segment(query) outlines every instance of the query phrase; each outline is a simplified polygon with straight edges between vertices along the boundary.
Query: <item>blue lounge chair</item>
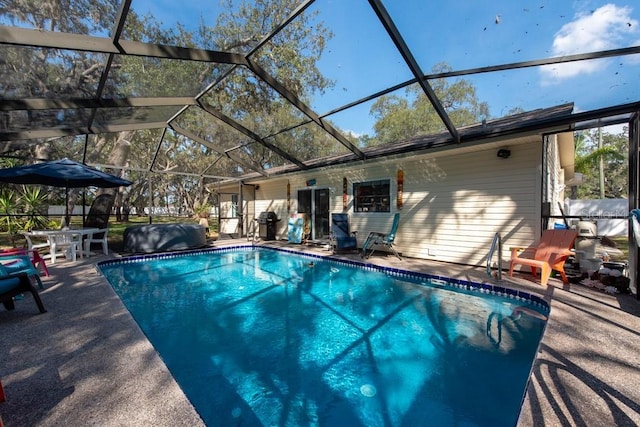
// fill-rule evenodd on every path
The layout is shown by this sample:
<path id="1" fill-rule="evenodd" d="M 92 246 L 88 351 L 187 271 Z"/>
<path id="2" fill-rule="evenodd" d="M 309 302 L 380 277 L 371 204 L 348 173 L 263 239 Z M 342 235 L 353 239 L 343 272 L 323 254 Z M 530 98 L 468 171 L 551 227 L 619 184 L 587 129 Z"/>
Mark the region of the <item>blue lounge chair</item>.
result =
<path id="1" fill-rule="evenodd" d="M 28 255 L 8 255 L 0 254 L 0 260 L 2 261 L 2 265 L 8 274 L 13 274 L 26 273 L 30 277 L 34 277 L 38 283 L 40 289 L 44 289 L 43 283 L 37 270 L 34 266 L 31 259 Z"/>
<path id="2" fill-rule="evenodd" d="M 14 310 L 15 308 L 14 297 L 26 292 L 30 292 L 32 294 L 40 313 L 45 313 L 46 311 L 37 291 L 26 273 L 10 274 L 4 267 L 0 265 L 0 300 L 7 310 Z"/>
<path id="3" fill-rule="evenodd" d="M 334 251 L 345 250 L 353 250 L 357 251 L 358 248 L 356 234 L 358 233 L 350 230 L 348 215 L 343 213 L 332 213 L 332 247 Z"/>
<path id="4" fill-rule="evenodd" d="M 394 217 L 393 224 L 390 232 L 387 234 L 376 232 L 370 232 L 362 247 L 361 258 L 368 258 L 374 253 L 376 245 L 381 245 L 386 247 L 389 249 L 401 260 L 400 256 L 393 246 L 399 222 L 400 214 L 396 213 Z M 367 253 L 368 249 L 371 252 Z"/>

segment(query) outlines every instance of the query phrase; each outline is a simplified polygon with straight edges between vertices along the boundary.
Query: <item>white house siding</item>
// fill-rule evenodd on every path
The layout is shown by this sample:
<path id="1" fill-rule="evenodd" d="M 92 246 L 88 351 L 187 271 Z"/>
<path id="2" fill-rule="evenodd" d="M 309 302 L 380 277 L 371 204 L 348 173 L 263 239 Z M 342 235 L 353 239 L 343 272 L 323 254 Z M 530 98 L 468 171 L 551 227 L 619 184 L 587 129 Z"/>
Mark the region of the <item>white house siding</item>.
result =
<path id="1" fill-rule="evenodd" d="M 255 215 L 258 216 L 261 212 L 268 211 L 274 211 L 280 220 L 277 226 L 277 238 L 286 238 L 286 227 L 288 215 L 287 210 L 286 192 L 287 178 L 277 178 L 270 181 L 263 182 L 259 184 L 259 188 L 255 193 Z"/>
<path id="2" fill-rule="evenodd" d="M 256 192 L 255 212 L 275 211 L 281 220 L 278 229 L 278 238 L 286 238 L 287 220 L 289 215 L 297 212 L 297 191 L 306 187 L 306 180 L 315 179 L 314 188 L 331 188 L 330 208 L 332 212 L 342 212 L 342 177 L 348 178 L 348 210 L 352 230 L 357 230 L 359 245 L 363 243 L 370 231 L 389 232 L 396 209 L 397 183 L 396 179 L 398 168 L 404 171 L 404 201 L 395 246 L 403 255 L 473 265 L 484 265 L 494 234 L 500 232 L 503 243 L 503 260 L 509 260 L 509 246 L 528 246 L 539 236 L 540 228 L 542 138 L 538 136 L 504 142 L 464 148 L 458 151 L 438 152 L 388 160 L 370 161 L 275 178 L 267 181 L 256 181 L 260 187 Z M 392 209 L 390 213 L 353 213 L 352 186 L 354 182 L 387 179 L 391 180 Z M 499 146 L 511 149 L 511 155 L 507 160 L 496 156 Z M 287 181 L 290 185 L 291 203 L 288 212 L 286 196 Z"/>
<path id="3" fill-rule="evenodd" d="M 536 227 L 539 221 L 541 144 L 538 142 L 515 146 L 510 144 L 511 156 L 507 159 L 498 158 L 494 149 L 434 158 L 426 158 L 404 161 L 401 166 L 405 172 L 405 206 L 401 212 L 401 223 L 397 240 L 399 249 L 407 256 L 435 259 L 451 262 L 476 265 L 484 265 L 495 233 L 500 233 L 503 241 L 503 258 L 508 259 L 508 248 L 515 245 L 530 244 L 536 233 Z"/>

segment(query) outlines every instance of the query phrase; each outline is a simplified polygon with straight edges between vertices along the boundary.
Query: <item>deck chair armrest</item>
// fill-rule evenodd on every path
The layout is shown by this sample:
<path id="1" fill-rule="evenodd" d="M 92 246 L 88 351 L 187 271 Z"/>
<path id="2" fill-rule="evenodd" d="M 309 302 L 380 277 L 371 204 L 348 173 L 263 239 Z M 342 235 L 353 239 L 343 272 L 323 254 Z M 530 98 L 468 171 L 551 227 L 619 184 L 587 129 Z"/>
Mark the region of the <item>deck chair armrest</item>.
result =
<path id="1" fill-rule="evenodd" d="M 50 246 L 49 238 L 45 235 L 38 234 L 34 234 L 29 232 L 24 232 L 20 234 L 22 234 L 25 238 L 27 245 L 27 250 L 34 250 L 46 248 Z M 44 243 L 43 240 L 47 240 Z M 36 243 L 33 241 L 36 240 Z M 34 240 L 31 239 L 34 238 Z"/>
<path id="2" fill-rule="evenodd" d="M 87 237 L 90 239 L 96 239 L 100 240 L 104 238 L 105 238 L 108 233 L 108 228 L 101 228 L 97 229 Z"/>
<path id="3" fill-rule="evenodd" d="M 559 251 L 553 254 L 555 260 L 564 260 L 568 258 L 570 256 L 575 255 L 575 252 L 574 252 L 570 250 L 562 250 L 564 251 Z"/>
<path id="4" fill-rule="evenodd" d="M 511 255 L 510 257 L 512 262 L 523 261 L 532 261 L 536 260 L 536 248 L 532 247 L 511 247 Z"/>
<path id="5" fill-rule="evenodd" d="M 532 257 L 534 252 L 535 252 L 535 248 L 525 247 L 510 247 L 511 255 L 512 258 L 516 258 L 527 253 L 528 253 L 530 257 Z"/>

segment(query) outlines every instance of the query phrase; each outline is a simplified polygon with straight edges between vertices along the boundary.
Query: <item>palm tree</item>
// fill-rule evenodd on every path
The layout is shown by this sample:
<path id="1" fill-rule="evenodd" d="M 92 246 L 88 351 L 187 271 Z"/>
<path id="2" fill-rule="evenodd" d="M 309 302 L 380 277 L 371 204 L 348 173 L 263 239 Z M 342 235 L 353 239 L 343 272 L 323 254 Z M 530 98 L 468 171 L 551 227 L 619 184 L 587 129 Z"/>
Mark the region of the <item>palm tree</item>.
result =
<path id="1" fill-rule="evenodd" d="M 18 226 L 17 220 L 15 219 L 14 215 L 17 211 L 18 205 L 18 198 L 13 190 L 6 188 L 0 191 L 0 210 L 5 215 L 2 221 L 3 224 L 6 228 L 12 243 L 12 246 L 16 246 L 12 229 Z"/>
<path id="2" fill-rule="evenodd" d="M 46 194 L 42 192 L 40 186 L 22 186 L 22 198 L 23 206 L 27 219 L 23 227 L 25 231 L 30 231 L 34 229 L 39 229 L 46 228 L 49 219 L 43 213 L 47 206 L 47 199 Z"/>
<path id="3" fill-rule="evenodd" d="M 575 152 L 576 154 L 574 166 L 575 171 L 587 175 L 592 175 L 590 172 L 598 169 L 599 179 L 600 198 L 604 198 L 604 171 L 600 164 L 605 161 L 618 161 L 624 159 L 624 156 L 617 151 L 614 147 L 600 145 L 596 148 L 591 149 L 587 143 L 589 140 L 587 132 L 577 132 L 574 136 Z M 576 191 L 578 187 L 573 187 L 572 192 L 572 198 L 577 198 Z"/>

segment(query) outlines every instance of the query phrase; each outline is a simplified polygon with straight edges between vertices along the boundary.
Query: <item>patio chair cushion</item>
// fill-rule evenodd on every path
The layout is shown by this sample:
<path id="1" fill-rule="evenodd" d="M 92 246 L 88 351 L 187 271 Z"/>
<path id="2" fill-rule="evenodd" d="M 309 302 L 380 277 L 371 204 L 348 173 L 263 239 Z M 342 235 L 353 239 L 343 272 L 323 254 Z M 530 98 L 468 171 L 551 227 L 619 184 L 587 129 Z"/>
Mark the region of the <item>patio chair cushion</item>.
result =
<path id="1" fill-rule="evenodd" d="M 343 213 L 332 213 L 332 226 L 333 248 L 336 250 L 356 250 L 357 252 L 358 247 L 357 243 L 356 232 L 350 231 L 348 215 Z"/>
<path id="2" fill-rule="evenodd" d="M 21 280 L 17 277 L 10 277 L 8 278 L 0 279 L 0 294 L 3 294 L 15 288 L 19 285 L 20 281 Z"/>
<path id="3" fill-rule="evenodd" d="M 31 258 L 27 255 L 8 255 L 0 254 L 0 260 L 3 261 L 3 267 L 9 274 L 26 273 L 30 277 L 34 277 L 39 285 L 40 289 L 44 289 L 44 285 L 37 270 L 33 265 Z"/>

